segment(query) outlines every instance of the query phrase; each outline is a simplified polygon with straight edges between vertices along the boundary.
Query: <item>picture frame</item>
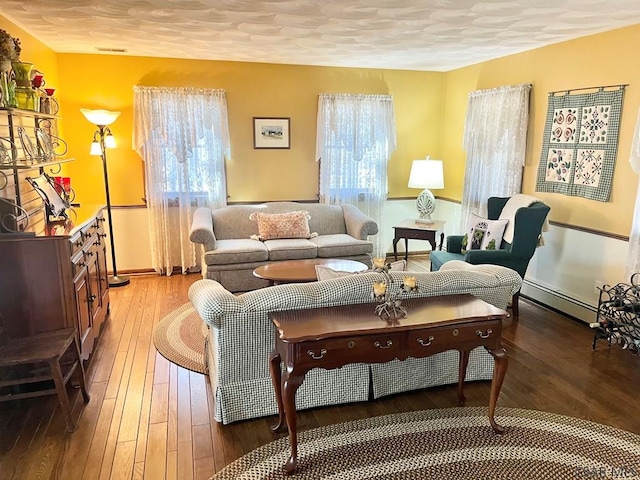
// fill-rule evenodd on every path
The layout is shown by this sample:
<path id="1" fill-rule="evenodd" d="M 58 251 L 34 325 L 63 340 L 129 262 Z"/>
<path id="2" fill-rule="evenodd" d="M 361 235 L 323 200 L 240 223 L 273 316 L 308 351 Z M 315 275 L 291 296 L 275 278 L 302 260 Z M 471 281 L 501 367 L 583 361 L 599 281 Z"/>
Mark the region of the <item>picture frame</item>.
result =
<path id="1" fill-rule="evenodd" d="M 290 149 L 290 117 L 253 117 L 254 149 Z"/>

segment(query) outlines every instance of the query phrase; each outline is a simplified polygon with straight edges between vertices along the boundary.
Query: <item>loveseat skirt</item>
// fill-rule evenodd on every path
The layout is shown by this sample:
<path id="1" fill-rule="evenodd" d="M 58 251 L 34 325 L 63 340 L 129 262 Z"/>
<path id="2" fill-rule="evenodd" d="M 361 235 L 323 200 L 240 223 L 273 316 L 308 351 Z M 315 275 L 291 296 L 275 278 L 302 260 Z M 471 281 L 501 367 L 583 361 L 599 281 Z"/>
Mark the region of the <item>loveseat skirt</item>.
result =
<path id="1" fill-rule="evenodd" d="M 299 388 L 296 394 L 296 409 L 301 410 L 325 406 L 364 401 L 368 401 L 369 385 L 369 377 L 368 366 L 361 364 L 355 364 L 332 370 L 313 369 L 306 374 L 304 382 Z M 215 406 L 214 417 L 216 421 L 226 424 L 242 420 L 278 414 L 274 389 L 270 377 L 266 377 L 245 382 L 235 383 L 216 388 L 214 392 L 215 398 Z M 246 399 L 256 399 L 248 403 Z"/>
<path id="2" fill-rule="evenodd" d="M 459 351 L 450 350 L 425 358 L 409 358 L 403 361 L 396 360 L 381 364 L 371 364 L 373 395 L 375 399 L 388 395 L 441 385 L 458 383 Z M 471 351 L 465 380 L 470 381 L 491 379 L 493 374 L 494 358 L 482 347 L 478 347 Z"/>

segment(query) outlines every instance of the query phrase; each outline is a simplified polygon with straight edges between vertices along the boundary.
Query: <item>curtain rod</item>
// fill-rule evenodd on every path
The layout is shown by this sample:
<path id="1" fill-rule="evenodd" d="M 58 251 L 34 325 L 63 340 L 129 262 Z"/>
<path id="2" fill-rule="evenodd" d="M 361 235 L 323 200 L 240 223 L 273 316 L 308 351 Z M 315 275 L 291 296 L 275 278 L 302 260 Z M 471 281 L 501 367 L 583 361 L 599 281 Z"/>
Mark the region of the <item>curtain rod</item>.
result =
<path id="1" fill-rule="evenodd" d="M 589 87 L 585 87 L 573 89 L 567 89 L 549 92 L 549 95 L 553 95 L 557 93 L 562 93 L 569 94 L 572 92 L 585 90 L 598 89 L 602 91 L 606 88 L 618 87 L 623 89 L 630 84 L 617 84 L 615 85 L 595 86 Z"/>

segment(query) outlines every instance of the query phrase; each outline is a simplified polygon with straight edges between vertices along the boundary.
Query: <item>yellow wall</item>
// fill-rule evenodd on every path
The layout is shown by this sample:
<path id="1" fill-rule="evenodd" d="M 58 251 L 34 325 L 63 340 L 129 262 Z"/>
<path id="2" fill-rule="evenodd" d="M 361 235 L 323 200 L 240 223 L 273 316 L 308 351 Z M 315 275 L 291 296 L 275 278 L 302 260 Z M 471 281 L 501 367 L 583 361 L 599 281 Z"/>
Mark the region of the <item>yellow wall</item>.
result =
<path id="1" fill-rule="evenodd" d="M 107 151 L 112 204 L 117 205 L 140 204 L 144 195 L 141 159 L 131 148 L 134 85 L 161 86 L 187 86 L 226 89 L 232 157 L 227 163 L 227 184 L 231 202 L 274 200 L 316 200 L 318 191 L 318 165 L 315 158 L 317 100 L 319 93 L 372 93 L 393 95 L 397 122 L 398 147 L 391 160 L 389 170 L 389 196 L 412 197 L 418 193 L 406 186 L 412 159 L 439 155 L 440 121 L 444 73 L 298 66 L 234 62 L 202 61 L 103 55 L 59 54 L 59 64 L 62 88 L 59 95 L 71 155 L 77 159 L 69 168 L 75 190 L 82 201 L 94 202 L 102 200 L 102 169 L 99 157 L 90 157 L 87 153 L 94 129 L 79 112 L 80 108 L 102 108 L 121 111 L 121 115 L 111 128 L 118 143 L 118 149 Z M 254 117 L 291 117 L 291 150 L 253 150 L 253 121 Z"/>
<path id="2" fill-rule="evenodd" d="M 56 54 L 23 31 L 0 17 L 0 26 L 21 39 L 24 47 L 22 61 L 31 61 L 46 74 L 47 84 L 58 88 L 56 95 L 60 101 L 64 138 L 69 143 L 69 155 L 77 159 L 66 167 L 81 202 L 93 203 L 104 199 L 102 167 L 98 158 L 88 156 L 88 149 L 94 129 L 79 112 L 81 107 L 119 110 L 123 113 L 112 128 L 120 148 L 109 151 L 109 174 L 113 205 L 139 205 L 144 194 L 142 162 L 131 146 L 133 85 L 220 87 L 227 90 L 232 156 L 227 165 L 228 191 L 232 202 L 271 200 L 315 200 L 318 189 L 318 168 L 314 158 L 317 97 L 319 93 L 387 93 L 393 95 L 397 120 L 398 150 L 393 154 L 389 168 L 389 197 L 415 197 L 417 191 L 406 187 L 411 160 L 429 155 L 445 160 L 445 188 L 435 194 L 457 200 L 462 198 L 465 158 L 462 143 L 468 93 L 474 90 L 527 82 L 532 84 L 529 132 L 523 191 L 538 196 L 551 206 L 551 220 L 622 235 L 629 234 L 638 179 L 629 166 L 628 157 L 640 100 L 640 89 L 633 83 L 640 75 L 640 65 L 635 60 L 635 50 L 640 42 L 640 25 L 617 30 L 558 44 L 444 73 L 279 65 L 232 62 L 199 61 L 103 55 Z M 551 91 L 611 84 L 630 84 L 625 91 L 617 159 L 610 202 L 605 203 L 552 193 L 534 192 L 547 105 L 547 94 Z M 291 116 L 292 149 L 288 150 L 253 150 L 252 145 L 252 116 Z"/>
<path id="3" fill-rule="evenodd" d="M 58 78 L 57 57 L 56 53 L 22 29 L 0 16 L 0 28 L 6 30 L 11 36 L 20 40 L 21 50 L 20 60 L 24 62 L 29 62 L 34 64 L 34 68 L 44 73 L 47 87 L 55 88 L 58 83 Z"/>
<path id="4" fill-rule="evenodd" d="M 637 46 L 640 42 L 640 25 L 630 27 L 558 44 L 452 71 L 446 74 L 445 114 L 448 119 L 447 124 L 456 127 L 443 129 L 443 153 L 448 162 L 463 166 L 465 161 L 464 151 L 458 148 L 462 141 L 462 129 L 466 109 L 461 107 L 470 91 L 523 83 L 532 83 L 528 142 L 522 192 L 537 196 L 551 206 L 550 218 L 555 221 L 621 235 L 629 235 L 632 221 L 638 176 L 631 170 L 628 159 L 640 102 L 640 89 L 637 82 L 640 77 L 640 65 L 637 61 Z M 535 192 L 536 182 L 549 92 L 554 91 L 612 84 L 629 84 L 625 91 L 616 164 L 610 201 L 606 203 L 554 193 Z M 451 192 L 452 198 L 462 199 L 462 188 Z M 455 182 L 461 186 L 463 175 Z"/>

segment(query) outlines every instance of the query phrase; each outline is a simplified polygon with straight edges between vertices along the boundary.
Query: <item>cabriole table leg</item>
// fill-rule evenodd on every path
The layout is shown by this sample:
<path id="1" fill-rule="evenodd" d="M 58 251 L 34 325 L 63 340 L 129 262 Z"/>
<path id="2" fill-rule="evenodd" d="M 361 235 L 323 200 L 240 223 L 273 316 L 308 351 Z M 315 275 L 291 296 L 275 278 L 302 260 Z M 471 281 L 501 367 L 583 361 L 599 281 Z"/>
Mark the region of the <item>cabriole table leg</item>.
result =
<path id="1" fill-rule="evenodd" d="M 469 357 L 469 351 L 459 351 L 459 369 L 458 390 L 459 404 L 464 405 L 466 401 L 464 394 L 464 383 L 466 376 L 467 369 Z"/>
<path id="2" fill-rule="evenodd" d="M 270 429 L 274 432 L 278 432 L 281 431 L 285 424 L 285 413 L 282 396 L 281 375 L 281 357 L 279 352 L 275 349 L 271 352 L 270 359 L 270 371 L 272 383 L 273 385 L 277 403 L 279 419 L 277 424 Z"/>
<path id="3" fill-rule="evenodd" d="M 499 434 L 504 433 L 505 428 L 496 423 L 494 416 L 497 401 L 506 372 L 507 371 L 508 361 L 506 350 L 502 345 L 498 348 L 493 350 L 487 349 L 494 359 L 494 370 L 491 385 L 489 404 L 489 421 L 494 431 Z"/>
<path id="4" fill-rule="evenodd" d="M 282 386 L 283 392 L 286 421 L 289 432 L 291 451 L 291 455 L 285 466 L 285 473 L 289 475 L 293 474 L 297 467 L 297 415 L 295 402 L 295 398 L 297 390 L 304 380 L 304 375 L 294 375 L 288 374 L 285 379 Z"/>

